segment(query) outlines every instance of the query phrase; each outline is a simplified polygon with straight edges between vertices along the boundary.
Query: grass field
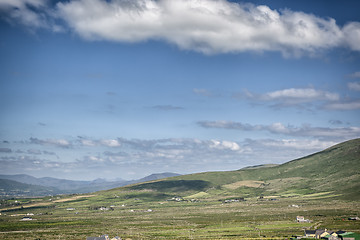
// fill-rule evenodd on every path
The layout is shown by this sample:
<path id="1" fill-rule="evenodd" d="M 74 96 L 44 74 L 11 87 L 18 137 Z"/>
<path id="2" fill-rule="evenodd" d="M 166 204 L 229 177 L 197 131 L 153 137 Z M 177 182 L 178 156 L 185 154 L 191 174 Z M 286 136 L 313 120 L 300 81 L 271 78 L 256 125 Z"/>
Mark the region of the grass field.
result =
<path id="1" fill-rule="evenodd" d="M 79 197 L 73 196 L 49 201 L 26 204 L 21 208 L 4 211 L 0 217 L 0 239 L 84 239 L 88 236 L 96 236 L 107 234 L 112 237 L 117 236 L 133 239 L 284 239 L 289 238 L 293 235 L 302 235 L 304 229 L 324 228 L 360 232 L 360 221 L 350 221 L 347 217 L 360 216 L 360 201 L 353 201 L 343 200 L 328 192 L 301 196 L 276 198 L 276 200 L 250 198 L 245 201 L 225 204 L 217 199 L 212 199 L 200 192 L 197 197 L 201 200 L 197 202 L 183 201 L 157 201 L 156 197 L 149 201 L 149 192 L 135 193 L 131 199 L 131 193 L 125 192 L 115 195 L 111 192 L 90 196 Z M 312 221 L 309 223 L 297 223 L 295 218 L 300 215 Z M 33 221 L 20 221 L 26 213 L 33 213 Z M 100 210 L 100 207 L 107 207 L 107 210 Z"/>

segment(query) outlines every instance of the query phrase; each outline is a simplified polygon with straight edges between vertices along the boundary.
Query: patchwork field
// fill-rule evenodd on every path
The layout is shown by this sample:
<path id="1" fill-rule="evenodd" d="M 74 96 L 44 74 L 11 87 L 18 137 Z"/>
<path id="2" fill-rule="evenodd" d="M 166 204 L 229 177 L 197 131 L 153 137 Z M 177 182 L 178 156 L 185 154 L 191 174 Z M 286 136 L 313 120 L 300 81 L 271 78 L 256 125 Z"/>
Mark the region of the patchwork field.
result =
<path id="1" fill-rule="evenodd" d="M 347 220 L 349 217 L 360 216 L 360 201 L 350 201 L 338 199 L 331 193 L 323 193 L 291 197 L 283 197 L 259 200 L 258 198 L 250 198 L 240 202 L 224 203 L 215 199 L 198 200 L 197 202 L 185 201 L 151 201 L 141 198 L 141 195 L 146 196 L 145 192 L 133 194 L 123 191 L 114 196 L 113 192 L 94 196 L 75 197 L 52 201 L 48 199 L 43 200 L 45 204 L 37 203 L 38 205 L 24 203 L 22 209 L 3 211 L 0 217 L 0 239 L 84 239 L 88 236 L 96 236 L 107 234 L 112 237 L 117 236 L 133 239 L 285 239 L 295 235 L 302 235 L 304 229 L 324 228 L 360 232 L 360 221 Z M 312 221 L 309 223 L 297 223 L 296 218 L 299 214 Z M 21 221 L 26 214 L 30 214 L 33 220 Z"/>

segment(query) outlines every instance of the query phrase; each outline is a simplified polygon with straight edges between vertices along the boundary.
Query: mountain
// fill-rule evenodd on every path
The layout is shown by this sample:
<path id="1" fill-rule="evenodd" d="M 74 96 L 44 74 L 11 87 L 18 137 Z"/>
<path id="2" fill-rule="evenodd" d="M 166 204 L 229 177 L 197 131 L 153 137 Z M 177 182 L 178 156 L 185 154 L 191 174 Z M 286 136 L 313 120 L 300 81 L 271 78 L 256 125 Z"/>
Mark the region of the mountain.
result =
<path id="1" fill-rule="evenodd" d="M 235 171 L 221 172 L 209 172 L 178 176 L 162 180 L 158 180 L 127 186 L 121 189 L 138 190 L 140 194 L 144 194 L 144 190 L 148 190 L 148 199 L 153 198 L 157 200 L 163 196 L 163 198 L 173 196 L 188 197 L 217 198 L 267 196 L 292 196 L 308 194 L 323 193 L 331 194 L 341 196 L 347 198 L 356 198 L 360 197 L 360 139 L 355 139 L 334 146 L 320 152 L 279 165 L 246 168 Z M 109 190 L 112 191 L 118 191 L 119 189 Z M 132 193 L 133 197 L 137 194 Z"/>
<path id="2" fill-rule="evenodd" d="M 35 196 L 48 195 L 61 194 L 82 193 L 86 193 L 109 189 L 127 185 L 137 183 L 159 179 L 173 176 L 177 176 L 180 174 L 170 173 L 159 173 L 150 175 L 141 179 L 128 181 L 123 180 L 109 181 L 102 179 L 98 179 L 91 181 L 81 181 L 60 179 L 49 177 L 37 178 L 26 174 L 8 175 L 0 175 L 0 185 L 5 187 L 0 187 L 0 191 L 3 189 L 1 196 L 17 196 L 16 192 L 20 196 Z"/>
<path id="3" fill-rule="evenodd" d="M 40 196 L 58 194 L 62 192 L 58 190 L 58 189 L 50 187 L 46 187 L 42 186 L 27 184 L 18 182 L 12 180 L 4 179 L 0 179 L 0 197 L 25 196 Z"/>
<path id="4" fill-rule="evenodd" d="M 151 181 L 155 180 L 167 178 L 169 177 L 180 176 L 180 174 L 166 172 L 164 173 L 158 173 L 152 174 L 146 177 L 142 178 L 136 181 L 143 182 Z"/>

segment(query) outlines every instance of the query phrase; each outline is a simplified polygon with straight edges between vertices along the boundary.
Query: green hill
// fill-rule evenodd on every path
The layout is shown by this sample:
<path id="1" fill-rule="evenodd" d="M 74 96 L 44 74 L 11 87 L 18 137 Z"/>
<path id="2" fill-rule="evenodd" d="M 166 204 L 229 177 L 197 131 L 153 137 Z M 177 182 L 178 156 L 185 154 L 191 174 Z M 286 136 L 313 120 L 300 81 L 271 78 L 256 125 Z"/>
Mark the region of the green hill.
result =
<path id="1" fill-rule="evenodd" d="M 52 195 L 60 193 L 61 192 L 57 189 L 53 187 L 48 187 L 36 185 L 21 183 L 16 181 L 5 179 L 0 179 L 0 198 L 12 197 L 17 196 L 17 197 L 24 196 L 41 196 Z"/>
<path id="2" fill-rule="evenodd" d="M 136 196 L 136 191 L 144 193 L 146 191 L 149 200 L 152 196 L 156 196 L 155 200 L 159 200 L 160 196 L 164 197 L 177 196 L 183 197 L 222 198 L 236 197 L 277 196 L 291 196 L 320 193 L 326 193 L 349 198 L 360 197 L 360 139 L 355 139 L 336 145 L 325 150 L 314 154 L 279 165 L 245 168 L 237 171 L 219 172 L 210 172 L 178 176 L 167 179 L 132 185 L 122 188 L 124 190 L 132 190 L 131 195 L 126 197 Z M 117 191 L 121 189 L 108 190 L 111 191 Z"/>

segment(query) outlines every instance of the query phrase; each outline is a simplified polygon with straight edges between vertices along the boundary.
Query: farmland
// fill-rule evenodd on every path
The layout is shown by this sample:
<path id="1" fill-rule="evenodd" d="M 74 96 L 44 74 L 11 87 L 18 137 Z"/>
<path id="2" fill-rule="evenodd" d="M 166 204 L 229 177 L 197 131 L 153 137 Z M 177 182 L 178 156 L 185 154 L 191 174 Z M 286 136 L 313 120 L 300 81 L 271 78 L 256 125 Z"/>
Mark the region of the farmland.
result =
<path id="1" fill-rule="evenodd" d="M 328 229 L 336 231 L 360 232 L 360 221 L 355 218 L 360 216 L 359 153 L 360 140 L 356 139 L 335 146 L 318 153 L 280 165 L 260 168 L 253 168 L 227 172 L 211 172 L 180 176 L 131 185 L 82 195 L 61 195 L 49 197 L 21 199 L 5 199 L 1 200 L 0 239 L 85 239 L 89 236 L 96 236 L 107 234 L 112 237 L 119 236 L 123 239 L 288 239 L 294 235 L 303 235 L 305 229 Z M 297 216 L 303 216 L 308 222 L 296 222 Z"/>
<path id="2" fill-rule="evenodd" d="M 112 193 L 74 199 L 75 200 L 53 202 L 49 205 L 29 205 L 17 210 L 3 212 L 1 216 L 0 235 L 2 239 L 84 239 L 88 236 L 96 236 L 104 234 L 134 239 L 239 239 L 252 238 L 284 239 L 296 235 L 302 235 L 305 228 L 325 228 L 337 230 L 360 231 L 360 221 L 352 221 L 347 218 L 360 215 L 360 203 L 356 201 L 351 201 L 339 199 L 331 193 L 306 195 L 293 197 L 280 197 L 272 200 L 268 199 L 249 198 L 244 201 L 230 203 L 226 204 L 216 199 L 200 200 L 196 202 L 186 201 L 149 201 L 150 192 L 143 191 L 133 195 L 133 199 L 130 192 L 118 192 L 117 196 Z M 312 221 L 309 223 L 297 223 L 295 218 L 301 214 Z M 20 221 L 24 215 L 30 213 L 34 213 L 32 221 Z M 100 204 L 105 207 L 113 206 L 110 210 L 99 210 Z"/>

